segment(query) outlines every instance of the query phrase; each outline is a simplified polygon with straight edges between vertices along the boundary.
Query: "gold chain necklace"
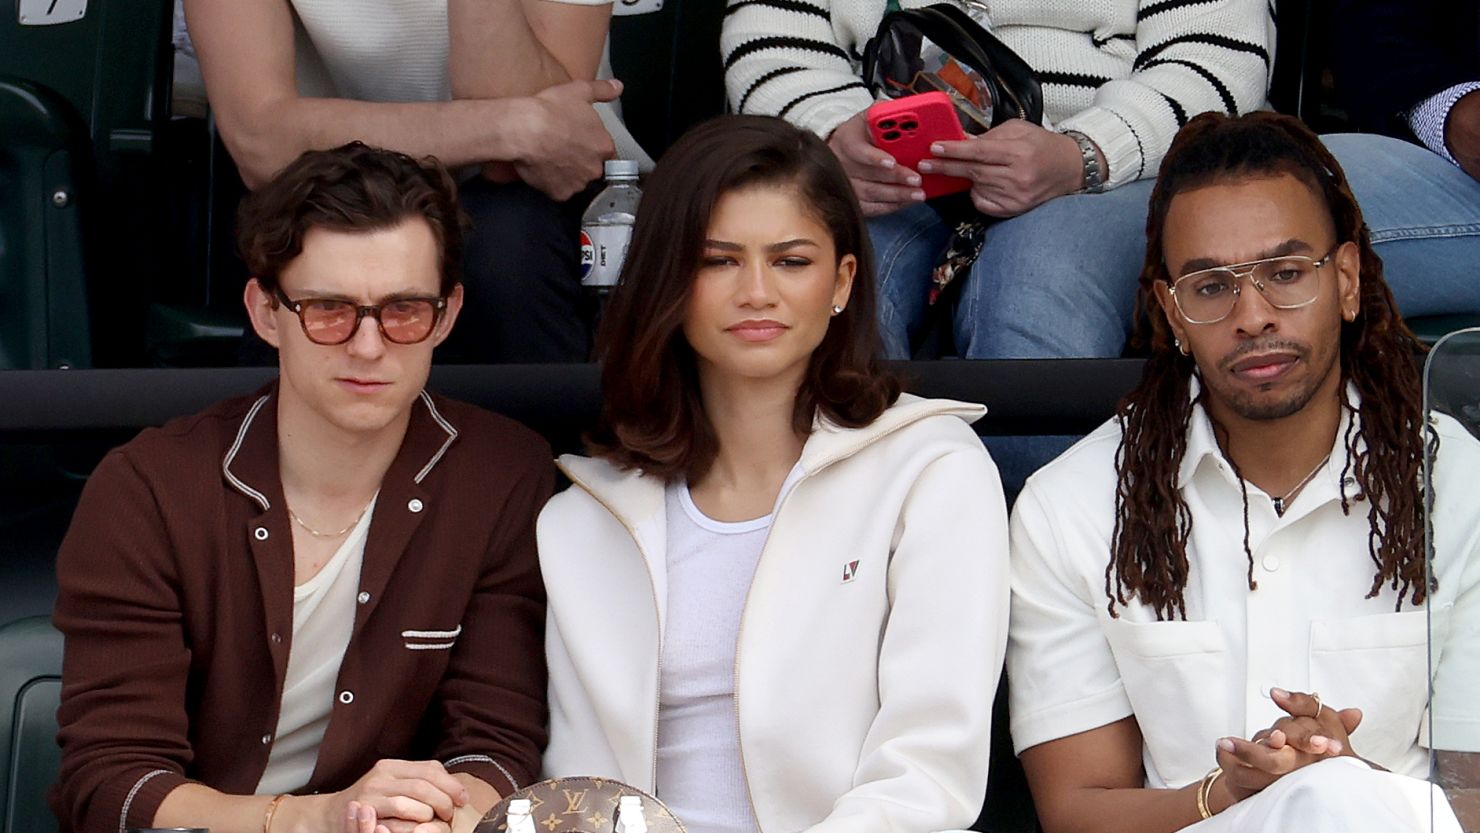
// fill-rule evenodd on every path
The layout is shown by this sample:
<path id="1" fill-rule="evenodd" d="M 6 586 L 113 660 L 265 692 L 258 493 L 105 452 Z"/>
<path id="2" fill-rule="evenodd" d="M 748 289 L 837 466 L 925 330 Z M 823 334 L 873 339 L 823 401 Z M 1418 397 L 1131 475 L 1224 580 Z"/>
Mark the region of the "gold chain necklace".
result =
<path id="1" fill-rule="evenodd" d="M 367 503 L 366 505 L 352 522 L 337 532 L 322 532 L 310 526 L 305 522 L 288 505 L 287 510 L 291 519 L 313 536 L 319 538 L 337 538 L 343 536 L 360 523 L 371 504 Z"/>
<path id="2" fill-rule="evenodd" d="M 1291 489 L 1282 496 L 1272 498 L 1273 507 L 1278 515 L 1282 517 L 1288 507 L 1288 503 L 1326 464 L 1332 456 L 1328 453 L 1314 468 Z"/>

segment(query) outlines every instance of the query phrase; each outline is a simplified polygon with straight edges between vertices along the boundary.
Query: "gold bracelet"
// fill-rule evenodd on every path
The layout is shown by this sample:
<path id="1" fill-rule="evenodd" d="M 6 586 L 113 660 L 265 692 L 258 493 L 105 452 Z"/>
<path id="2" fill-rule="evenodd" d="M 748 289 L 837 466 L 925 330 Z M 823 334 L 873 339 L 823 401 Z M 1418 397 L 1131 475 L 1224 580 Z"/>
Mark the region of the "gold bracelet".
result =
<path id="1" fill-rule="evenodd" d="M 1196 795 L 1197 806 L 1201 819 L 1210 819 L 1213 813 L 1209 805 L 1209 801 L 1212 788 L 1217 779 L 1224 773 L 1222 767 L 1216 767 L 1204 776 L 1198 789 Z"/>
<path id="2" fill-rule="evenodd" d="M 287 794 L 280 794 L 271 799 L 267 806 L 264 819 L 263 833 L 271 833 L 271 827 L 274 816 L 279 806 L 288 796 Z"/>

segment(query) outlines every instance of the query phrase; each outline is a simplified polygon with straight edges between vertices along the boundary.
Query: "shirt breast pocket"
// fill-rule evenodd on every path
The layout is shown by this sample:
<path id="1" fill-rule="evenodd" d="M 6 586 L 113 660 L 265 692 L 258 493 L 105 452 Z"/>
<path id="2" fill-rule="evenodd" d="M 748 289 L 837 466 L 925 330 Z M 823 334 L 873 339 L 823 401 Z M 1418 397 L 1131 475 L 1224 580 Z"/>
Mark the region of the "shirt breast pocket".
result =
<path id="1" fill-rule="evenodd" d="M 455 646 L 456 642 L 462 631 L 460 624 L 450 629 L 409 629 L 401 632 L 404 647 L 409 650 L 419 652 L 444 652 L 449 651 Z"/>
<path id="2" fill-rule="evenodd" d="M 1358 754 L 1378 762 L 1396 762 L 1413 748 L 1427 703 L 1428 673 L 1428 614 L 1424 609 L 1393 613 L 1312 621 L 1310 637 L 1310 688 L 1321 695 L 1323 702 L 1338 708 L 1358 707 L 1363 710 L 1363 720 L 1351 739 Z M 1436 624 L 1443 613 L 1435 611 Z"/>
<path id="3" fill-rule="evenodd" d="M 1120 618 L 1106 621 L 1106 632 L 1124 687 L 1159 778 L 1174 786 L 1195 780 L 1208 770 L 1215 739 L 1224 734 L 1228 720 L 1226 647 L 1220 627 L 1213 621 L 1130 622 Z"/>

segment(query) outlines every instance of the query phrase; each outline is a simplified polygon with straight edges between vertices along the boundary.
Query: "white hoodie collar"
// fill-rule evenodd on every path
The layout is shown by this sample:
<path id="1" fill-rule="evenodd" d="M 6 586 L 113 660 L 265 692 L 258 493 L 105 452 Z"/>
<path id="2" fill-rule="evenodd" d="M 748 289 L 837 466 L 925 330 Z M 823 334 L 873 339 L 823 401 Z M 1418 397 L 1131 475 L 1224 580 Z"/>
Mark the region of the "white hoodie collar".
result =
<path id="1" fill-rule="evenodd" d="M 867 426 L 855 429 L 841 426 L 819 415 L 814 421 L 813 430 L 803 446 L 801 461 L 805 479 L 912 424 L 933 416 L 954 416 L 972 424 L 986 413 L 986 407 L 979 404 L 943 399 L 928 399 L 902 393 L 898 401 Z M 620 469 L 606 461 L 568 454 L 559 457 L 558 466 L 576 486 L 588 492 L 620 520 L 635 529 L 644 521 L 662 512 L 664 495 L 662 482 L 654 478 L 644 478 L 639 471 Z"/>

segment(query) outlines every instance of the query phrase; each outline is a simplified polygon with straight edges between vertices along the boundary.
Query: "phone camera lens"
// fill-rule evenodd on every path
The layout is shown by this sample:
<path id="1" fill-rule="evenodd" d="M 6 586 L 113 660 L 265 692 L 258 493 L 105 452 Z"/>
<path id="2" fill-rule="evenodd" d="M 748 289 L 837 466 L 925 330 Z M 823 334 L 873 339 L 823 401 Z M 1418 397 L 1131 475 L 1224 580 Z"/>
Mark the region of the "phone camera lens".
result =
<path id="1" fill-rule="evenodd" d="M 900 126 L 904 131 L 914 132 L 919 126 L 917 122 L 913 120 L 907 120 L 902 122 Z"/>
<path id="2" fill-rule="evenodd" d="M 883 130 L 887 130 L 895 128 L 898 125 L 894 119 L 885 119 L 878 122 L 878 127 Z"/>
<path id="3" fill-rule="evenodd" d="M 896 130 L 888 130 L 883 133 L 884 140 L 889 141 L 893 141 L 897 140 L 901 137 L 901 133 Z"/>

